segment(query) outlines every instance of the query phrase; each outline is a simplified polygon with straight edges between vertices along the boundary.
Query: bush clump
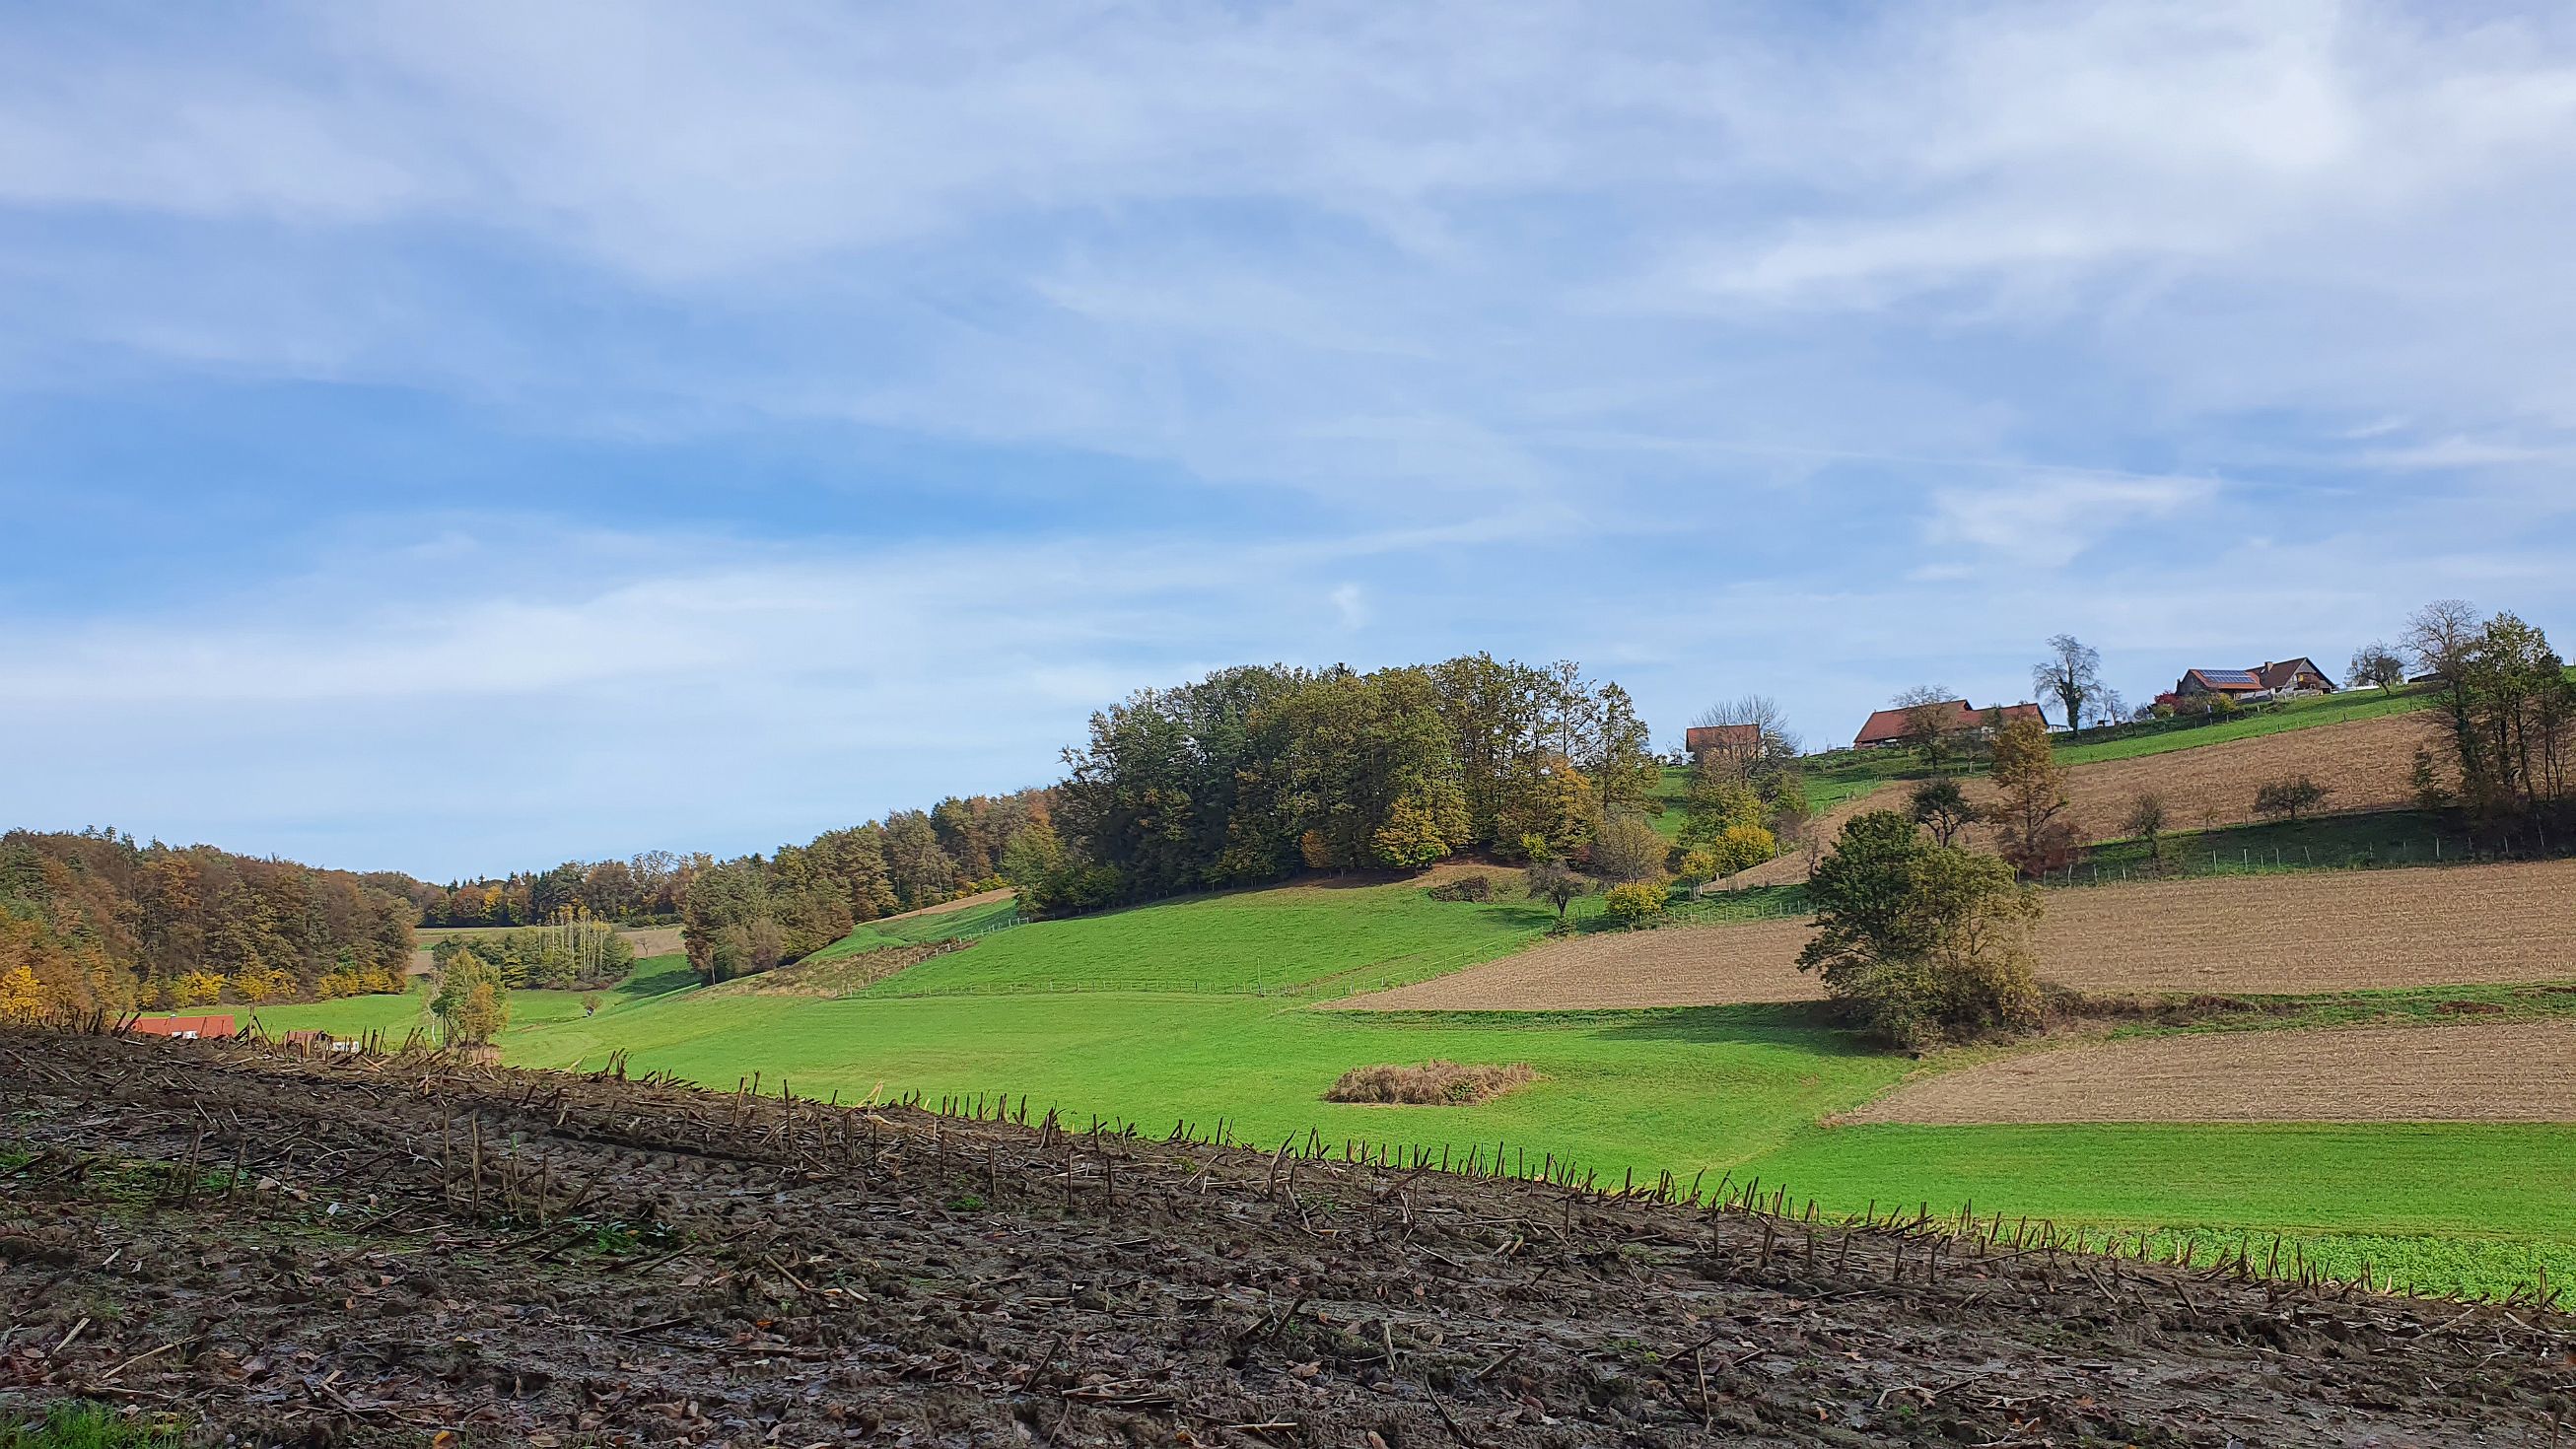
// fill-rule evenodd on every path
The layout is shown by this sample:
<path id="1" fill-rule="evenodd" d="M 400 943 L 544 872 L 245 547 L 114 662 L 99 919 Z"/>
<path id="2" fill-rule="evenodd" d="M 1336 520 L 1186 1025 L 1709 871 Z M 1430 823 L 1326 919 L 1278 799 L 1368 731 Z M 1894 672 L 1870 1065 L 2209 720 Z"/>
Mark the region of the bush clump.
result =
<path id="1" fill-rule="evenodd" d="M 1808 883 L 1817 911 L 1818 934 L 1800 954 L 1800 968 L 1818 972 L 1828 993 L 1869 1032 L 1906 1050 L 2035 1026 L 2042 1010 L 2029 936 L 2040 911 L 2037 893 L 2019 884 L 2005 861 L 1931 843 L 1904 814 L 1876 810 L 1854 817 Z"/>
<path id="2" fill-rule="evenodd" d="M 1343 1074 L 1323 1096 L 1326 1101 L 1344 1103 L 1419 1105 L 1466 1105 L 1491 1100 L 1535 1081 L 1536 1073 L 1527 1063 L 1463 1065 L 1445 1060 L 1434 1060 L 1415 1065 L 1374 1065 L 1355 1068 Z"/>
<path id="3" fill-rule="evenodd" d="M 1470 873 L 1431 888 L 1428 893 L 1432 899 L 1447 902 L 1486 902 L 1492 900 L 1495 893 L 1492 879 L 1484 873 Z"/>
<path id="4" fill-rule="evenodd" d="M 1662 916 L 1665 912 L 1668 896 L 1666 887 L 1658 884 L 1637 882 L 1613 886 L 1604 894 L 1604 914 L 1607 918 L 1633 927 Z"/>

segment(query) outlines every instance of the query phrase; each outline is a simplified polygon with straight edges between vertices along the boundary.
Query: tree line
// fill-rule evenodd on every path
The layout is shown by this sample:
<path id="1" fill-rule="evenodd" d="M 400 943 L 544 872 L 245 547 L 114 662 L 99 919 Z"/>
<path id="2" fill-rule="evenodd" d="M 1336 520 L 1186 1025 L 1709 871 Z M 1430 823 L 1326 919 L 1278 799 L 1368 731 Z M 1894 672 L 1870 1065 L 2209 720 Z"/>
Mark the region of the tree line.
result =
<path id="1" fill-rule="evenodd" d="M 205 845 L 175 847 L 106 829 L 73 833 L 12 830 L 0 836 L 0 1013 L 31 1014 L 55 1010 L 126 1012 L 135 1009 L 403 989 L 417 909 L 408 894 L 376 877 L 230 853 Z"/>
<path id="2" fill-rule="evenodd" d="M 1584 854 L 1606 822 L 1654 810 L 1661 765 L 1626 690 L 1588 677 L 1570 660 L 1539 667 L 1478 653 L 1435 664 L 1362 671 L 1269 665 L 1229 668 L 1172 688 L 1143 690 L 1092 717 L 1086 741 L 1065 751 L 1066 778 L 1051 791 L 1051 820 L 1019 840 L 1002 870 L 1035 913 L 1065 913 L 1195 891 L 1278 881 L 1302 870 L 1416 869 L 1471 849 L 1506 859 L 1554 859 Z"/>
<path id="3" fill-rule="evenodd" d="M 717 862 L 700 856 L 690 867 L 678 901 L 685 949 L 693 969 L 711 982 L 764 970 L 800 958 L 849 934 L 857 924 L 1004 885 L 1005 862 L 1032 837 L 1044 837 L 1047 853 L 1061 853 L 1049 824 L 1052 791 L 1032 789 L 997 796 L 950 797 L 928 810 L 896 810 L 880 820 L 825 832 L 803 846 L 783 845 L 773 853 Z"/>

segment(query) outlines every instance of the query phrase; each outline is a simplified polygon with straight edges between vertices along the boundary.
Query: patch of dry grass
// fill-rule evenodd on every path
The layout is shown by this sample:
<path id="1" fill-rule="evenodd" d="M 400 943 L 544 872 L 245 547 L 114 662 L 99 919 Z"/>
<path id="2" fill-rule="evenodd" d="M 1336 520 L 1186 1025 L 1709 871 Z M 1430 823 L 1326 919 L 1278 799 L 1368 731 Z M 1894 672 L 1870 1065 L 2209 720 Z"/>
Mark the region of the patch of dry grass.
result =
<path id="1" fill-rule="evenodd" d="M 1472 1105 L 1504 1095 L 1536 1081 L 1536 1074 L 1527 1063 L 1465 1065 L 1437 1059 L 1414 1065 L 1373 1065 L 1348 1070 L 1324 1096 L 1324 1100 L 1340 1103 L 1421 1105 Z"/>
<path id="2" fill-rule="evenodd" d="M 892 946 L 823 959 L 811 960 L 733 979 L 708 989 L 706 995 L 787 995 L 835 998 L 853 994 L 930 959 L 972 946 L 973 942 L 942 940 L 927 943 Z"/>

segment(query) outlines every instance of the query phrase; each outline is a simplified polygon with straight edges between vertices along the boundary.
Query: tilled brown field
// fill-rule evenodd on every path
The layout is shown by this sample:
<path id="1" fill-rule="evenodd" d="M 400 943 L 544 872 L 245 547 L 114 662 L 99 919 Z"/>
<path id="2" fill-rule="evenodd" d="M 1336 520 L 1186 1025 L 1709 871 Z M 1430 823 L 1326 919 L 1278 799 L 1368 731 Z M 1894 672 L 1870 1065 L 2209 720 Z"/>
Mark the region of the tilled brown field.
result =
<path id="1" fill-rule="evenodd" d="M 1836 1228 L 1514 1180 L 882 1109 L 824 1107 L 613 1080 L 468 1067 L 432 1054 L 304 1060 L 245 1047 L 0 1034 L 0 1091 L 11 1110 L 0 1200 L 0 1418 L 76 1395 L 179 1418 L 197 1443 L 324 1445 L 929 1444 L 1199 1445 L 2126 1444 L 2134 1445 L 2539 1443 L 2573 1412 L 2566 1367 L 2576 1322 L 2520 1307 L 2440 1305 L 2244 1277 L 2248 1265 L 2184 1270 L 2059 1251 L 2009 1225 Z"/>
<path id="2" fill-rule="evenodd" d="M 2087 841 L 2125 836 L 2124 822 L 2139 792 L 2152 790 L 2164 795 L 2172 829 L 2189 829 L 2246 824 L 2256 820 L 2252 801 L 2261 783 L 2305 773 L 2332 790 L 2325 809 L 2340 813 L 2403 808 L 2413 803 L 2413 752 L 2428 739 L 2426 715 L 2400 714 L 2296 730 L 2135 758 L 2074 766 L 2068 770 L 2069 818 Z M 1982 807 L 1997 798 L 1990 785 L 1979 779 L 1969 785 L 1969 797 Z"/>
<path id="3" fill-rule="evenodd" d="M 2180 830 L 2233 826 L 2254 822 L 2253 798 L 2261 783 L 2305 773 L 2332 790 L 2324 809 L 2337 814 L 2405 808 L 2413 803 L 2413 751 L 2427 740 L 2427 716 L 2416 712 L 2320 726 L 2128 759 L 2071 766 L 2067 771 L 2068 819 L 2088 842 L 2126 837 L 2125 821 L 2139 793 L 2153 790 L 2165 798 L 2170 828 Z M 1850 816 L 1868 809 L 1899 808 L 1911 785 L 1892 783 L 1819 815 L 1809 833 L 1828 846 Z M 1802 853 L 1782 857 L 1730 879 L 1742 885 L 1790 884 L 1807 879 L 1806 856 Z M 1998 792 L 1981 776 L 1960 779 L 1970 800 L 1983 808 L 1996 802 Z M 1983 841 L 1982 830 L 1971 828 L 1969 839 Z"/>
<path id="4" fill-rule="evenodd" d="M 2037 941 L 2042 976 L 2096 994 L 2246 993 L 2280 994 L 2576 979 L 2576 860 L 2215 878 L 2049 890 Z M 1575 936 L 1430 981 L 1335 1003 L 1341 1007 L 1384 1010 L 1557 1010 L 1794 1001 L 1818 997 L 1814 980 L 1795 969 L 1796 954 L 1812 932 L 1795 919 Z"/>
<path id="5" fill-rule="evenodd" d="M 2181 1035 L 2059 1048 L 1920 1079 L 1846 1117 L 1846 1121 L 1938 1124 L 2220 1122 L 2576 1122 L 2576 1025 L 2542 1022 Z"/>

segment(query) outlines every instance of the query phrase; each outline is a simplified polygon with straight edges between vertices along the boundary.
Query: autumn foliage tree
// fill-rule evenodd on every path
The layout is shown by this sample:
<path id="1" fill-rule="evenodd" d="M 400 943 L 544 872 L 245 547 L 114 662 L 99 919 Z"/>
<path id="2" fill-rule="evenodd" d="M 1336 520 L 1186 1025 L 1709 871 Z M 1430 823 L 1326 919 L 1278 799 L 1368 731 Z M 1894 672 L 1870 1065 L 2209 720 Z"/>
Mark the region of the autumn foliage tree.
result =
<path id="1" fill-rule="evenodd" d="M 450 1043 L 473 1046 L 487 1045 L 507 1026 L 510 1005 L 499 970 L 469 950 L 451 956 L 444 969 L 440 987 L 430 1006 Z"/>
<path id="2" fill-rule="evenodd" d="M 2010 722 L 1995 736 L 1991 777 L 2003 797 L 1993 809 L 1998 852 L 2025 877 L 2037 877 L 2070 864 L 2081 845 L 2073 826 L 2063 818 L 2069 802 L 2065 792 L 2065 770 L 2054 759 L 2052 740 L 2044 721 L 2024 717 Z"/>

